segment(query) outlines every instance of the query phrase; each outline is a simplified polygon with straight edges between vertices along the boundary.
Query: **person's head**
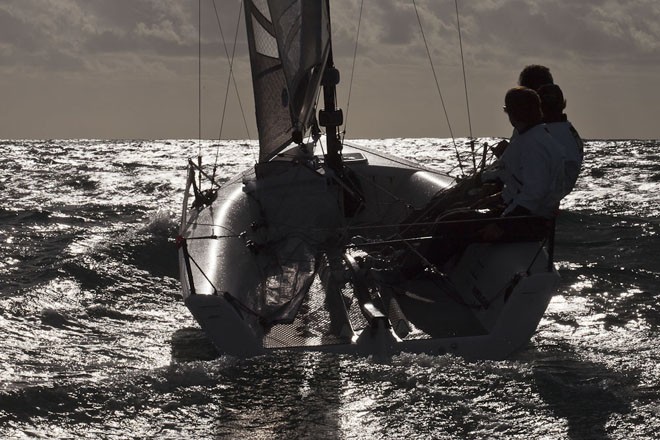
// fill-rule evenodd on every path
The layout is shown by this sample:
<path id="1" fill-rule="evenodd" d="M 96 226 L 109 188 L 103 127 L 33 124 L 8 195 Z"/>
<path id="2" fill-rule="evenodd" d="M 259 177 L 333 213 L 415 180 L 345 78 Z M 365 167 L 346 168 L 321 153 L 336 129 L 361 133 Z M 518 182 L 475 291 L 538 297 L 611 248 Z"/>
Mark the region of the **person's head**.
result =
<path id="1" fill-rule="evenodd" d="M 511 89 L 505 94 L 505 111 L 508 115 L 511 123 L 514 127 L 520 131 L 537 124 L 542 121 L 541 101 L 538 94 L 533 90 L 529 88 L 519 86 Z"/>
<path id="2" fill-rule="evenodd" d="M 542 86 L 546 84 L 554 84 L 553 78 L 548 67 L 540 65 L 527 65 L 521 72 L 519 76 L 518 83 L 519 86 L 526 87 L 536 91 Z"/>
<path id="3" fill-rule="evenodd" d="M 563 112 L 566 106 L 566 102 L 561 89 L 558 85 L 552 84 L 547 84 L 540 87 L 538 91 L 541 101 L 541 106 L 545 122 L 557 122 L 563 120 Z"/>

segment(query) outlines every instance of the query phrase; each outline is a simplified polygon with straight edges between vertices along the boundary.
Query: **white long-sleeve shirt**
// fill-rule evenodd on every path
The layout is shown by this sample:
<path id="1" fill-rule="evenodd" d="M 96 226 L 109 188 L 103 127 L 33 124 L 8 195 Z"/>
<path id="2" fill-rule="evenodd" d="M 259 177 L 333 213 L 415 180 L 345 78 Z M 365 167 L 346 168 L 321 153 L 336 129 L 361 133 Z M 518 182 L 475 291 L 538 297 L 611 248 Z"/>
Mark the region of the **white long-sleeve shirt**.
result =
<path id="1" fill-rule="evenodd" d="M 555 215 L 560 201 L 564 194 L 564 147 L 551 136 L 545 124 L 540 124 L 512 137 L 511 141 L 499 162 L 501 170 L 497 173 L 504 184 L 502 197 L 507 207 L 502 215 L 506 215 L 518 206 L 522 206 L 535 215 L 550 217 Z"/>
<path id="2" fill-rule="evenodd" d="M 546 123 L 549 132 L 564 148 L 564 196 L 572 191 L 576 183 L 582 165 L 584 154 L 584 144 L 578 133 L 570 122 L 565 121 L 561 122 Z"/>

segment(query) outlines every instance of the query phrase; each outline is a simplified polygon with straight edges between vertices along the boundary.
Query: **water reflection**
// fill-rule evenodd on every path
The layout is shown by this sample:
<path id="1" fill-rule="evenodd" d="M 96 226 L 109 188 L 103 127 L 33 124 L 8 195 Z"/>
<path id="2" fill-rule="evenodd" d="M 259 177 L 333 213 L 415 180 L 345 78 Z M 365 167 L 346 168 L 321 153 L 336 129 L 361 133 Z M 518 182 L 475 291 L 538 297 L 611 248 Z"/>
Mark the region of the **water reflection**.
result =
<path id="1" fill-rule="evenodd" d="M 237 434 L 255 438 L 294 438 L 333 439 L 340 438 L 341 423 L 340 410 L 342 399 L 341 356 L 316 353 L 276 353 L 245 359 L 221 358 L 201 331 L 193 328 L 179 329 L 173 335 L 173 359 L 177 362 L 216 357 L 212 362 L 222 364 L 229 359 L 228 363 L 221 369 L 215 369 L 217 375 L 208 391 L 213 407 L 224 409 L 214 419 L 207 433 L 220 438 L 236 438 Z"/>
<path id="2" fill-rule="evenodd" d="M 0 431 L 4 438 L 214 438 L 445 438 L 652 439 L 660 429 L 660 342 L 660 260 L 656 256 L 660 241 L 660 165 L 657 142 L 589 142 L 585 169 L 575 191 L 568 197 L 558 224 L 556 254 L 564 283 L 534 341 L 536 349 L 509 361 L 468 363 L 452 357 L 400 355 L 384 366 L 365 359 L 314 354 L 270 354 L 249 361 L 214 355 L 171 358 L 168 340 L 176 329 L 195 324 L 180 298 L 174 247 L 168 240 L 179 215 L 164 213 L 181 207 L 186 170 L 185 157 L 198 154 L 198 141 L 155 142 L 27 141 L 0 143 L 5 154 L 0 160 L 0 184 L 7 202 L 0 212 L 0 326 L 5 341 L 0 354 Z M 455 160 L 443 140 L 395 140 L 382 142 L 362 141 L 365 146 L 382 145 L 385 149 L 447 170 Z M 219 172 L 223 180 L 252 165 L 253 156 L 245 154 L 244 143 L 230 142 L 223 146 Z"/>
<path id="3" fill-rule="evenodd" d="M 660 328 L 660 293 L 657 288 L 660 281 L 660 260 L 652 257 L 660 245 L 660 221 L 653 219 L 642 219 L 638 217 L 566 212 L 559 216 L 556 239 L 556 257 L 560 264 L 560 271 L 564 286 L 579 286 L 575 289 L 567 289 L 566 294 L 588 298 L 593 312 L 606 315 L 604 323 L 607 330 L 641 320 L 654 330 Z M 576 266 L 566 262 L 580 262 Z"/>
<path id="4" fill-rule="evenodd" d="M 221 400 L 224 407 L 229 407 L 234 410 L 230 419 L 223 417 L 216 420 L 211 434 L 221 438 L 239 435 L 248 435 L 253 438 L 298 438 L 333 439 L 341 437 L 339 412 L 342 386 L 339 373 L 340 367 L 338 357 L 306 353 L 299 356 L 290 356 L 285 359 L 276 354 L 257 358 L 242 360 L 231 369 L 224 372 L 229 388 L 215 398 Z"/>
<path id="5" fill-rule="evenodd" d="M 533 387 L 555 415 L 567 421 L 567 435 L 570 440 L 608 439 L 612 433 L 608 425 L 615 414 L 629 414 L 632 408 L 628 395 L 628 390 L 634 387 L 638 381 L 637 374 L 622 374 L 600 363 L 580 359 L 566 343 L 553 350 L 537 353 L 533 362 Z"/>

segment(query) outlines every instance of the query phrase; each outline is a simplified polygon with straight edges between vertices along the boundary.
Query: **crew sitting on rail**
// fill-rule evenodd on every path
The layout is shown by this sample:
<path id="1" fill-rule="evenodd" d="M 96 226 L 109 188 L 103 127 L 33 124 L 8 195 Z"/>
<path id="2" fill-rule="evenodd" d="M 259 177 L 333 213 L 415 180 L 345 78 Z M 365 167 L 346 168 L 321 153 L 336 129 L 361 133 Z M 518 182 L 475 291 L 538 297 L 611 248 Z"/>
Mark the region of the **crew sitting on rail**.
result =
<path id="1" fill-rule="evenodd" d="M 564 148 L 565 159 L 564 166 L 564 196 L 573 190 L 579 174 L 583 160 L 584 154 L 584 144 L 577 131 L 568 120 L 564 111 L 566 104 L 562 90 L 558 85 L 552 84 L 548 84 L 539 88 L 538 92 L 542 103 L 543 121 L 546 125 L 550 133 Z"/>
<path id="2" fill-rule="evenodd" d="M 481 178 L 484 182 L 499 180 L 503 183 L 502 193 L 491 196 L 491 202 L 499 200 L 505 205 L 501 215 L 533 215 L 551 218 L 557 214 L 560 200 L 565 195 L 564 180 L 564 147 L 551 136 L 546 125 L 542 121 L 541 101 L 536 91 L 523 87 L 514 87 L 506 93 L 504 109 L 517 133 L 497 163 L 494 170 L 484 172 Z"/>

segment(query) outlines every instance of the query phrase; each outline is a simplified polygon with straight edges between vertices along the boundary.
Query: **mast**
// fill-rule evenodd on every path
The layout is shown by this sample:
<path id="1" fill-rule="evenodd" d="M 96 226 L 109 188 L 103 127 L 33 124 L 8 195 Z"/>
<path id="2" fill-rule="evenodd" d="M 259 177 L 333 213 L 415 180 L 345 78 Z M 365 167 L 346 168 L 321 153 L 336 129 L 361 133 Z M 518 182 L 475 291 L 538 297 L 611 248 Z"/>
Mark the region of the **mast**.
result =
<path id="1" fill-rule="evenodd" d="M 330 29 L 329 34 L 329 51 L 326 65 L 321 82 L 323 88 L 324 108 L 319 111 L 319 125 L 326 128 L 327 148 L 328 150 L 325 159 L 328 166 L 341 175 L 343 167 L 341 155 L 342 145 L 339 136 L 339 128 L 343 123 L 343 113 L 341 109 L 336 108 L 336 86 L 340 80 L 339 70 L 335 68 L 333 60 L 331 24 L 330 13 L 330 0 L 326 2 L 327 7 L 328 21 Z"/>

